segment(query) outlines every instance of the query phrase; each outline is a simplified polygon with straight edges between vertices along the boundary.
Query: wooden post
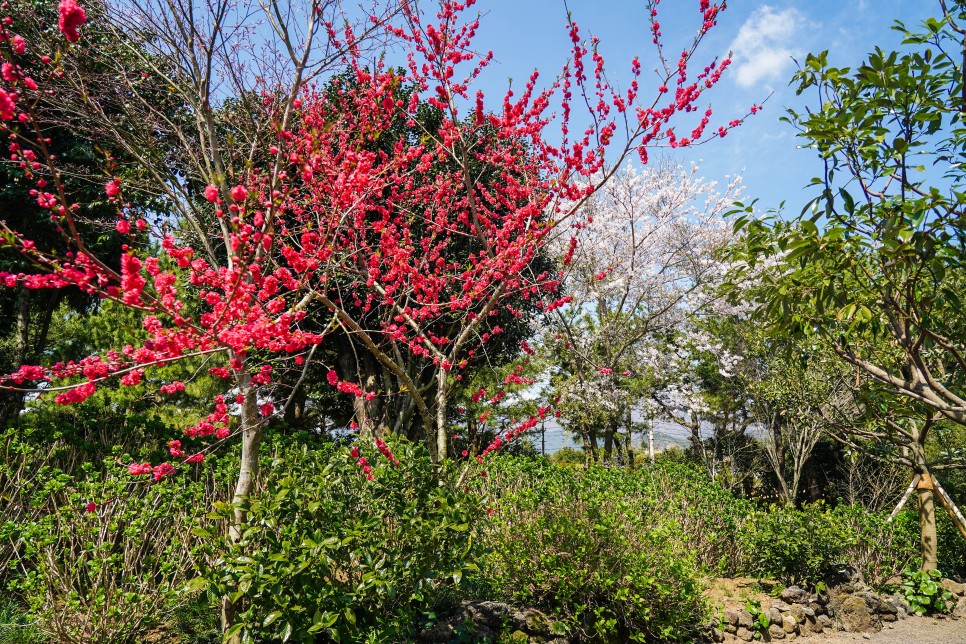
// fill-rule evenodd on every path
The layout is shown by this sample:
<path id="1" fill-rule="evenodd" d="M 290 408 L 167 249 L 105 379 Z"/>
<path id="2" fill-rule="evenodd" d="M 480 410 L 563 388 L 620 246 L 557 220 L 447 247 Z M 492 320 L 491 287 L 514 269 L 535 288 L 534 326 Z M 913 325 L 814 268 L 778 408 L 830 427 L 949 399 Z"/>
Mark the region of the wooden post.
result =
<path id="1" fill-rule="evenodd" d="M 949 515 L 952 521 L 962 536 L 966 539 L 966 519 L 945 490 L 941 486 L 937 480 L 933 477 L 932 482 L 934 491 L 939 498 L 940 502 Z"/>
<path id="2" fill-rule="evenodd" d="M 886 521 L 891 523 L 911 497 L 911 496 L 918 485 L 920 480 L 920 475 L 916 474 L 905 492 Z"/>

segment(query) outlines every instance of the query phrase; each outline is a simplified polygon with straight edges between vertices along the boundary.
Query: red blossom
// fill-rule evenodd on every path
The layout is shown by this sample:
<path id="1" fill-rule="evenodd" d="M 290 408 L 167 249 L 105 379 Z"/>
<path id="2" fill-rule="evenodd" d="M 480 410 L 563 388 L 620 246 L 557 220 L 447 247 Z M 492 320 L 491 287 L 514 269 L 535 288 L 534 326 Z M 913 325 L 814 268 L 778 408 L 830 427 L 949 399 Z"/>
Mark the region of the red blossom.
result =
<path id="1" fill-rule="evenodd" d="M 152 466 L 148 463 L 143 463 L 139 464 L 133 463 L 128 466 L 128 470 L 129 474 L 134 476 L 147 475 L 152 473 Z"/>
<path id="2" fill-rule="evenodd" d="M 59 7 L 59 14 L 58 27 L 62 33 L 69 42 L 77 42 L 80 36 L 77 30 L 87 19 L 86 13 L 82 7 L 74 0 L 61 0 Z"/>
<path id="3" fill-rule="evenodd" d="M 162 463 L 152 468 L 153 479 L 156 481 L 159 481 L 163 478 L 169 476 L 175 472 L 173 466 L 168 463 Z"/>
<path id="4" fill-rule="evenodd" d="M 13 120 L 16 114 L 16 94 L 10 93 L 4 90 L 0 89 L 0 120 Z"/>
<path id="5" fill-rule="evenodd" d="M 120 181 L 116 179 L 110 181 L 105 184 L 105 192 L 109 199 L 115 199 L 119 195 L 120 191 Z"/>

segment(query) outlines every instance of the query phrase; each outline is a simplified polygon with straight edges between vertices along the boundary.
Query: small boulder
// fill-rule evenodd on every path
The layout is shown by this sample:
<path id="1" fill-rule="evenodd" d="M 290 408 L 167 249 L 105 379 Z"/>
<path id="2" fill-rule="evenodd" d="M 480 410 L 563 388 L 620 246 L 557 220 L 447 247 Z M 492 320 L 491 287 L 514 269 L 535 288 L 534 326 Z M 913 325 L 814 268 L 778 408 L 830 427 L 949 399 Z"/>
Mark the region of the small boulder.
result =
<path id="1" fill-rule="evenodd" d="M 742 627 L 750 630 L 754 630 L 755 618 L 749 611 L 743 609 L 738 612 L 738 621 L 739 631 Z"/>
<path id="2" fill-rule="evenodd" d="M 890 614 L 894 615 L 898 612 L 898 608 L 878 594 L 871 592 L 863 592 L 858 595 L 864 599 L 870 610 L 881 615 L 884 614 Z"/>
<path id="3" fill-rule="evenodd" d="M 737 638 L 747 642 L 753 641 L 754 637 L 754 632 L 744 627 L 739 627 L 736 634 Z"/>
<path id="4" fill-rule="evenodd" d="M 854 589 L 865 585 L 861 574 L 856 568 L 846 565 L 836 565 L 825 568 L 822 572 L 823 580 L 827 588 L 833 588 L 845 585 L 851 585 Z"/>
<path id="5" fill-rule="evenodd" d="M 780 610 L 775 607 L 771 607 L 767 612 L 767 616 L 771 624 L 781 624 L 782 620 L 782 614 Z"/>
<path id="6" fill-rule="evenodd" d="M 883 627 L 879 615 L 872 611 L 863 597 L 856 595 L 847 596 L 836 607 L 836 618 L 842 630 L 849 632 L 877 632 Z"/>
<path id="7" fill-rule="evenodd" d="M 966 592 L 966 585 L 944 577 L 941 581 L 942 586 L 949 592 L 958 597 L 962 597 Z"/>
<path id="8" fill-rule="evenodd" d="M 904 617 L 913 613 L 912 608 L 908 605 L 903 597 L 897 593 L 882 598 L 896 609 L 896 615 L 900 617 Z"/>
<path id="9" fill-rule="evenodd" d="M 808 603 L 810 599 L 810 594 L 805 590 L 797 586 L 790 586 L 782 591 L 780 596 L 783 601 L 790 604 Z"/>
<path id="10" fill-rule="evenodd" d="M 787 635 L 784 629 L 780 625 L 776 623 L 772 623 L 768 629 L 768 633 L 772 640 L 776 640 L 781 639 L 785 639 Z"/>
<path id="11" fill-rule="evenodd" d="M 782 622 L 782 626 L 783 630 L 787 633 L 793 633 L 797 632 L 798 628 L 797 622 L 789 613 L 783 616 Z"/>

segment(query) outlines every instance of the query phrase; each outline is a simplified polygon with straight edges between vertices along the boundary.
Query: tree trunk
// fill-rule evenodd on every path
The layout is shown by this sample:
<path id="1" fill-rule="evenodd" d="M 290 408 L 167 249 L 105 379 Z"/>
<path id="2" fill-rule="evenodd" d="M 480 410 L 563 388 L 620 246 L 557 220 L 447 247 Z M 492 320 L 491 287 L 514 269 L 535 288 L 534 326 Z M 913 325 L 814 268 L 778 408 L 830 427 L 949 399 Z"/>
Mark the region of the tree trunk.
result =
<path id="1" fill-rule="evenodd" d="M 596 465 L 600 462 L 599 446 L 596 431 L 588 433 L 589 444 L 592 463 Z"/>
<path id="2" fill-rule="evenodd" d="M 936 524 L 934 493 L 929 475 L 923 473 L 917 488 L 921 537 L 922 564 L 921 569 L 925 571 L 934 570 L 938 567 L 938 558 Z"/>
<path id="3" fill-rule="evenodd" d="M 437 374 L 436 411 L 436 457 L 437 461 L 441 461 L 445 459 L 448 453 L 448 437 L 446 422 L 447 384 L 447 372 L 441 366 Z"/>
<path id="4" fill-rule="evenodd" d="M 629 409 L 627 416 L 627 431 L 624 440 L 624 447 L 627 469 L 633 469 L 634 463 L 634 453 L 632 447 L 632 441 L 633 425 L 631 412 Z"/>
<path id="5" fill-rule="evenodd" d="M 365 394 L 377 394 L 380 388 L 381 366 L 368 350 L 357 354 L 354 347 L 347 343 L 340 350 L 339 365 L 346 379 L 357 383 Z M 355 419 L 358 425 L 359 436 L 365 440 L 374 437 L 383 438 L 388 430 L 383 399 L 377 395 L 370 400 L 365 397 L 354 396 L 352 402 Z"/>
<path id="6" fill-rule="evenodd" d="M 260 444 L 263 430 L 257 407 L 257 389 L 251 386 L 250 374 L 244 371 L 239 374 L 237 381 L 245 401 L 242 403 L 241 424 L 242 450 L 240 462 L 239 476 L 236 483 L 233 495 L 233 513 L 232 522 L 229 528 L 229 537 L 232 543 L 236 544 L 240 541 L 247 519 L 247 511 L 244 505 L 250 495 L 254 492 L 258 477 Z M 222 633 L 227 632 L 235 623 L 236 617 L 241 608 L 238 602 L 233 602 L 226 595 L 222 600 Z M 240 634 L 236 634 L 227 641 L 231 644 L 240 644 L 241 640 Z"/>

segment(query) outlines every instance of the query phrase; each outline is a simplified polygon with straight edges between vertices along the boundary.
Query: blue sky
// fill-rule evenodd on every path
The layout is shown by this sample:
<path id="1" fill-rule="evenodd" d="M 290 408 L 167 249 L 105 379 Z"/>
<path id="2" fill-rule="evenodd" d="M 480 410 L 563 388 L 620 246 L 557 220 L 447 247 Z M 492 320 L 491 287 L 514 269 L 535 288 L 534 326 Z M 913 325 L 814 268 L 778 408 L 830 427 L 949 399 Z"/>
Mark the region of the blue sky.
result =
<path id="1" fill-rule="evenodd" d="M 683 162 L 698 162 L 705 177 L 719 180 L 738 173 L 744 177 L 746 199 L 759 198 L 761 207 L 775 207 L 784 199 L 788 210 L 796 212 L 813 196 L 802 189 L 822 169 L 813 151 L 796 149 L 797 141 L 790 125 L 778 121 L 787 107 L 802 108 L 805 104 L 788 84 L 795 67 L 792 57 L 802 61 L 807 53 L 829 49 L 829 62 L 837 66 L 855 66 L 876 44 L 884 49 L 897 47 L 901 38 L 889 27 L 896 18 L 911 26 L 939 12 L 938 0 L 796 0 L 761 2 L 750 0 L 732 0 L 703 46 L 706 57 L 734 51 L 734 63 L 720 84 L 708 96 L 717 117 L 726 118 L 743 115 L 750 105 L 770 96 L 764 110 L 723 139 L 683 153 L 667 150 L 668 155 Z M 479 0 L 476 6 L 484 15 L 476 43 L 481 51 L 493 49 L 496 60 L 478 86 L 487 93 L 491 106 L 506 88 L 507 78 L 514 78 L 514 87 L 520 87 L 535 67 L 552 76 L 568 57 L 564 0 Z M 642 0 L 569 0 L 569 9 L 585 34 L 590 31 L 599 37 L 613 78 L 628 68 L 633 55 L 639 54 L 646 74 L 656 63 Z M 665 0 L 659 6 L 664 39 L 670 52 L 679 51 L 689 38 L 698 18 L 698 0 Z"/>

